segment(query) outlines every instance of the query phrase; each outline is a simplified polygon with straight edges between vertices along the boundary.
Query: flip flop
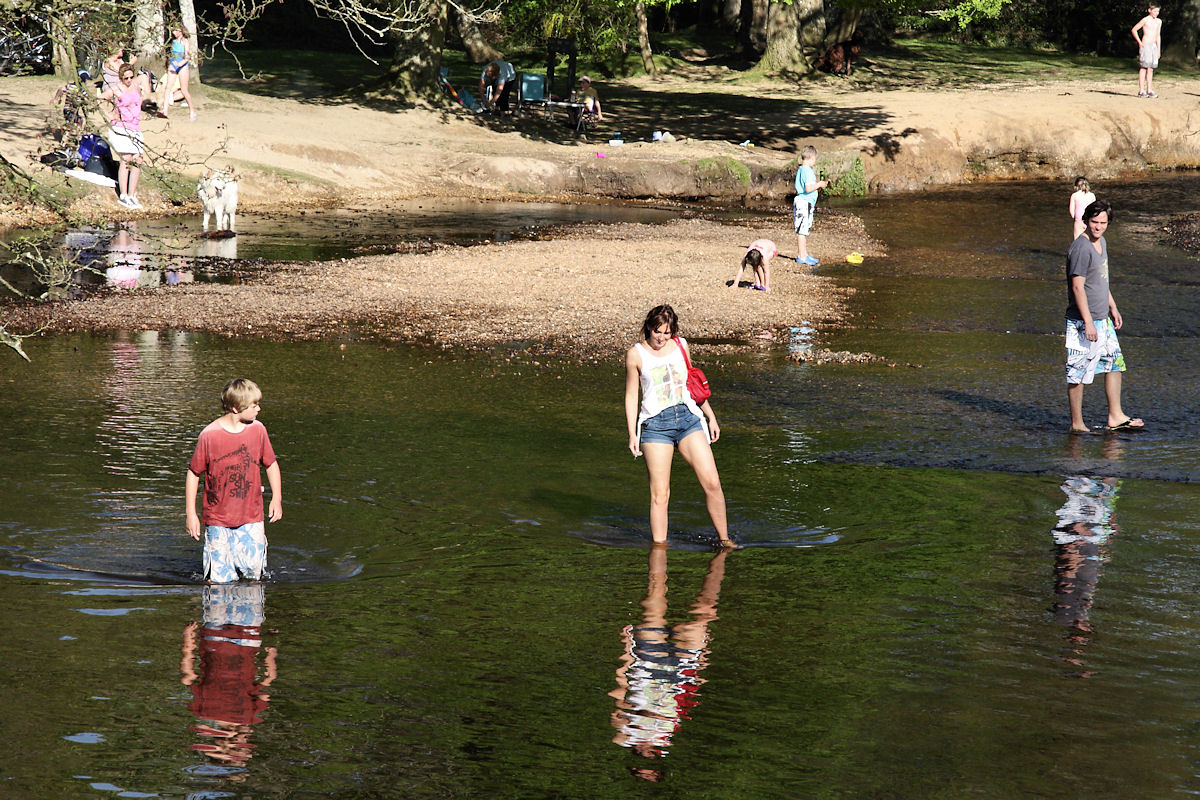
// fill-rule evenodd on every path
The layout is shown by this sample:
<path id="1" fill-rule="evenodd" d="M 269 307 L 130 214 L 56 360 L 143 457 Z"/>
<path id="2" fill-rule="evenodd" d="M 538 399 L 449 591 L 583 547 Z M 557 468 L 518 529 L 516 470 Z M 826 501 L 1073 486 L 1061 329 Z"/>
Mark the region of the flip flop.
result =
<path id="1" fill-rule="evenodd" d="M 1105 430 L 1110 432 L 1123 430 L 1132 431 L 1139 431 L 1145 428 L 1145 423 L 1143 422 L 1139 425 L 1133 425 L 1134 418 L 1130 417 L 1124 421 L 1114 426 L 1106 426 Z"/>

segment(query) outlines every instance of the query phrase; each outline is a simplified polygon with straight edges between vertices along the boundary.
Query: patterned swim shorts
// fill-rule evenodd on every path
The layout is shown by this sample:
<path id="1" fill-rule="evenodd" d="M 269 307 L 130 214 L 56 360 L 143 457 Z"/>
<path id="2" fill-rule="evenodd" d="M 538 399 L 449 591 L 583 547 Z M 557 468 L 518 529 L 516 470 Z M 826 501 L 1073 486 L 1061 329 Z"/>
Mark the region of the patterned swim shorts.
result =
<path id="1" fill-rule="evenodd" d="M 215 583 L 228 583 L 236 581 L 241 577 L 253 580 L 261 580 L 266 564 L 267 542 L 264 523 L 260 521 L 233 528 L 211 525 L 205 527 L 205 544 L 203 554 L 203 568 L 205 580 Z"/>
<path id="2" fill-rule="evenodd" d="M 799 235 L 806 236 L 810 233 L 813 222 L 814 204 L 805 200 L 799 196 L 794 199 L 793 206 L 793 224 L 795 232 Z"/>
<path id="3" fill-rule="evenodd" d="M 1086 338 L 1084 321 L 1067 318 L 1066 323 L 1066 380 L 1068 384 L 1092 384 L 1095 373 L 1126 372 L 1126 367 L 1124 359 L 1111 318 L 1103 320 L 1095 321 L 1098 337 L 1097 342 L 1091 342 Z"/>

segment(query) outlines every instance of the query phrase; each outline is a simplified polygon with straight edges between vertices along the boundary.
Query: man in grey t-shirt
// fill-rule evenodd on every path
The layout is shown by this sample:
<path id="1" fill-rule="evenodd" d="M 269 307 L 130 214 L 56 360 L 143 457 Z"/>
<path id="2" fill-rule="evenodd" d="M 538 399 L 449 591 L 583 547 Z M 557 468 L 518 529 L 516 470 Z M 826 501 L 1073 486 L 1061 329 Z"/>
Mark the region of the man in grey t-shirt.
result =
<path id="1" fill-rule="evenodd" d="M 1083 386 L 1092 383 L 1095 373 L 1103 373 L 1108 407 L 1106 430 L 1136 430 L 1144 427 L 1143 420 L 1125 415 L 1121 406 L 1122 373 L 1126 368 L 1116 333 L 1124 323 L 1110 291 L 1107 246 L 1104 235 L 1111 217 L 1111 208 L 1107 201 L 1095 200 L 1084 212 L 1085 231 L 1071 244 L 1066 261 L 1067 292 L 1066 327 L 1066 374 L 1072 433 L 1089 433 L 1082 414 Z"/>

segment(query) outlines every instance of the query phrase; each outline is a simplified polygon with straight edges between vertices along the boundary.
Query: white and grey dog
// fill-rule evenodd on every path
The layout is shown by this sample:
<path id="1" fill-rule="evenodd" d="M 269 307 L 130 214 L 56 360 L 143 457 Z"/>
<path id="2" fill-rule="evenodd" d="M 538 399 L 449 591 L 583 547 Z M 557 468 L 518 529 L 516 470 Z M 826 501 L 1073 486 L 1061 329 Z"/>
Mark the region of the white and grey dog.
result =
<path id="1" fill-rule="evenodd" d="M 197 185 L 197 192 L 203 207 L 203 230 L 207 233 L 210 216 L 215 216 L 216 230 L 235 231 L 234 222 L 238 199 L 237 189 L 238 185 L 231 174 L 220 171 L 209 170 L 202 176 Z"/>

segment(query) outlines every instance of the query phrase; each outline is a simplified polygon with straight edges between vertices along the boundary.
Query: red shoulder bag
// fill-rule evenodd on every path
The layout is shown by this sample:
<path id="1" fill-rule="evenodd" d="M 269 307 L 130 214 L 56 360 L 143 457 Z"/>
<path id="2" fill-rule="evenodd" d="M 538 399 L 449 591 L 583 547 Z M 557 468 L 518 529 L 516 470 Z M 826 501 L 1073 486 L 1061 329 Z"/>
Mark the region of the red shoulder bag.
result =
<path id="1" fill-rule="evenodd" d="M 709 387 L 709 382 L 703 371 L 691 365 L 688 353 L 677 336 L 673 339 L 682 352 L 687 370 L 687 377 L 686 386 L 692 398 L 697 405 L 703 405 L 711 396 L 711 391 Z"/>

